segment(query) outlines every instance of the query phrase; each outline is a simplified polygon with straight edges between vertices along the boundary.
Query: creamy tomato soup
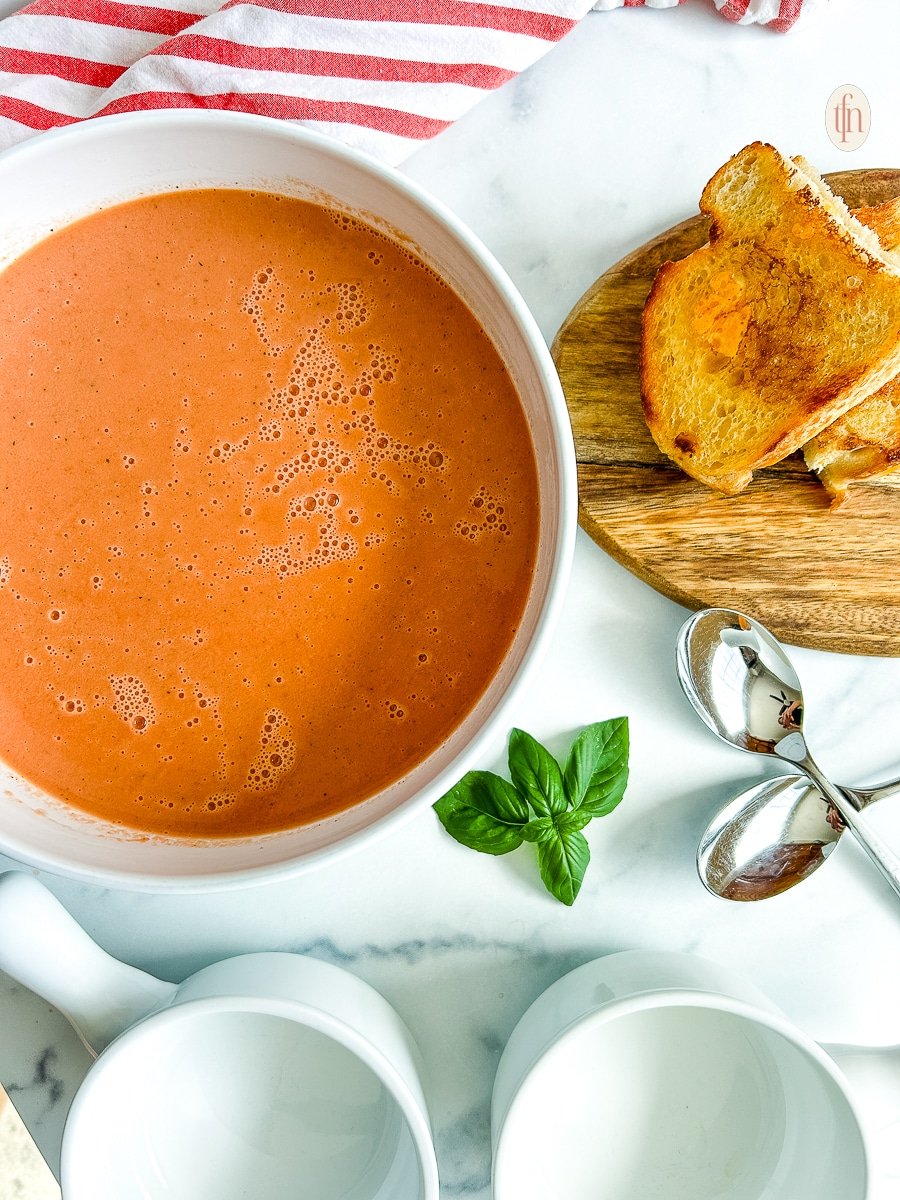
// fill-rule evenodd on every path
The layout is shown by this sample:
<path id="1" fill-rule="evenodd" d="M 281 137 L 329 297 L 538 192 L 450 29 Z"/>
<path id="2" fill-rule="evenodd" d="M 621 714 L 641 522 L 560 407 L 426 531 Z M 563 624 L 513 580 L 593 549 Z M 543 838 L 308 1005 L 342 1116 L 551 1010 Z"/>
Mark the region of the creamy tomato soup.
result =
<path id="1" fill-rule="evenodd" d="M 167 194 L 117 206 L 63 228 L 0 274 L 0 758 L 46 791 L 110 821 L 175 836 L 242 836 L 308 823 L 353 805 L 402 776 L 441 744 L 471 709 L 498 668 L 522 617 L 533 572 L 538 534 L 538 485 L 530 431 L 513 385 L 495 349 L 461 300 L 413 254 L 361 222 L 321 206 L 263 193 L 211 190 Z"/>

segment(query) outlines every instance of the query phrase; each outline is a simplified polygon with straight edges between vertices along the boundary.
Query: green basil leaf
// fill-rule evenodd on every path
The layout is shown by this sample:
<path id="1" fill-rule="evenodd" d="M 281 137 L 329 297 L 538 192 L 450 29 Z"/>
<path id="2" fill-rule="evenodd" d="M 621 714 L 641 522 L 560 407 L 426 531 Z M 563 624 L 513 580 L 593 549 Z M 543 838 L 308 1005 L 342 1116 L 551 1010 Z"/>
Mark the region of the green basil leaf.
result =
<path id="1" fill-rule="evenodd" d="M 516 849 L 523 841 L 522 830 L 530 818 L 528 807 L 513 785 L 498 775 L 484 771 L 472 771 L 435 803 L 434 809 L 447 832 L 459 842 L 478 851 L 495 855 L 501 855 Z"/>
<path id="2" fill-rule="evenodd" d="M 434 805 L 436 813 L 451 837 L 476 850 L 496 855 L 508 853 L 526 842 L 535 844 L 541 877 L 548 890 L 564 904 L 572 905 L 580 890 L 591 855 L 583 831 L 590 821 L 613 810 L 623 797 L 628 777 L 629 732 L 627 718 L 617 718 L 587 726 L 575 739 L 563 771 L 550 753 L 531 736 L 518 728 L 511 731 L 509 750 L 510 782 L 490 772 L 472 771 Z"/>
<path id="3" fill-rule="evenodd" d="M 539 817 L 531 820 L 521 830 L 523 839 L 528 842 L 539 843 L 557 835 L 553 817 Z"/>
<path id="4" fill-rule="evenodd" d="M 538 843 L 537 850 L 541 877 L 548 890 L 563 903 L 571 907 L 579 892 L 590 857 L 589 847 L 583 833 L 577 831 L 558 832 L 554 837 Z"/>
<path id="5" fill-rule="evenodd" d="M 546 749 L 530 735 L 519 729 L 512 729 L 509 743 L 509 768 L 512 779 L 521 794 L 528 799 L 532 807 L 539 816 L 552 816 L 564 812 L 568 806 L 559 765 Z"/>
<path id="6" fill-rule="evenodd" d="M 623 797 L 628 777 L 629 732 L 627 718 L 622 717 L 599 722 L 588 726 L 579 733 L 570 751 L 565 770 L 564 781 L 566 794 L 572 807 L 582 809 L 593 817 L 604 816 L 613 810 Z"/>
<path id="7" fill-rule="evenodd" d="M 559 815 L 553 819 L 555 827 L 560 833 L 575 832 L 580 831 L 594 819 L 594 815 L 582 807 Z"/>

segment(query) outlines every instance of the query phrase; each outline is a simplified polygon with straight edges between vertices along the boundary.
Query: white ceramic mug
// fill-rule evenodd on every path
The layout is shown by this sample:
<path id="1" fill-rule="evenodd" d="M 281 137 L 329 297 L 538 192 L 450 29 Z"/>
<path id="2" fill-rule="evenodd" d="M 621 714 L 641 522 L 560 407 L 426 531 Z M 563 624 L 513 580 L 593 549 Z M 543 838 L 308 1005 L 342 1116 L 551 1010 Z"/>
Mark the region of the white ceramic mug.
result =
<path id="1" fill-rule="evenodd" d="M 496 1073 L 492 1111 L 494 1200 L 868 1200 L 871 1196 L 869 1153 L 857 1107 L 844 1076 L 824 1050 L 792 1025 L 758 989 L 726 969 L 694 956 L 662 952 L 628 951 L 584 964 L 549 987 L 525 1013 L 509 1040 Z"/>
<path id="2" fill-rule="evenodd" d="M 60 1178 L 65 1200 L 284 1200 L 295 1196 L 321 1200 L 438 1200 L 437 1168 L 416 1048 L 405 1025 L 384 998 L 357 977 L 328 963 L 288 953 L 247 954 L 212 964 L 176 987 L 111 958 L 96 945 L 50 893 L 32 877 L 12 871 L 0 876 L 0 968 L 54 1004 L 66 1015 L 97 1059 L 75 1096 L 64 1131 Z"/>

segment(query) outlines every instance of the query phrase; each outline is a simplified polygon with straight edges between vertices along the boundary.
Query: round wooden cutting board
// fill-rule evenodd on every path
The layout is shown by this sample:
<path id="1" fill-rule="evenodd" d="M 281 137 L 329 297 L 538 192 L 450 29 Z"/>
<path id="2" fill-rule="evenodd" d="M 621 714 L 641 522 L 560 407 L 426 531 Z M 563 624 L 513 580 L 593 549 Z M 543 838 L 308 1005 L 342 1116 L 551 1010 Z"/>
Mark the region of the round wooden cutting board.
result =
<path id="1" fill-rule="evenodd" d="M 687 477 L 656 448 L 642 418 L 638 367 L 642 308 L 655 274 L 664 261 L 680 259 L 707 241 L 708 219 L 698 215 L 657 237 L 615 265 L 593 285 L 568 316 L 553 343 L 553 353 L 567 399 L 574 432 L 579 477 L 580 523 L 599 545 L 660 592 L 692 608 L 721 606 L 739 609 L 763 622 L 788 643 L 860 654 L 900 655 L 900 474 L 896 486 L 857 486 L 841 509 L 830 509 L 828 497 L 797 454 L 772 468 L 758 471 L 746 492 L 728 498 Z M 853 207 L 879 203 L 900 194 L 900 170 L 866 170 L 826 175 L 831 187 Z"/>

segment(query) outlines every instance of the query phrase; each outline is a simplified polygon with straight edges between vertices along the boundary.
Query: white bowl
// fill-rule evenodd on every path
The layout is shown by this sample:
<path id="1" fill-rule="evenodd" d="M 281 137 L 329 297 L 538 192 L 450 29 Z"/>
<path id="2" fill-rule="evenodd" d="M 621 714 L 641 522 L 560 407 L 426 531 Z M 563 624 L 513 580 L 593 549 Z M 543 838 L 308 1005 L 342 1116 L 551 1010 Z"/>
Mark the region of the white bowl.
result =
<path id="1" fill-rule="evenodd" d="M 531 428 L 538 467 L 541 510 L 537 565 L 524 617 L 508 654 L 485 693 L 447 741 L 404 778 L 346 812 L 311 825 L 248 839 L 177 840 L 132 833 L 79 812 L 42 792 L 0 763 L 0 851 L 31 865 L 88 880 L 156 890 L 194 889 L 240 885 L 289 873 L 388 831 L 448 790 L 509 725 L 509 713 L 547 641 L 562 603 L 574 543 L 577 487 L 571 433 L 563 395 L 547 347 L 523 301 L 492 256 L 454 216 L 401 175 L 325 137 L 269 119 L 234 114 L 173 111 L 102 118 L 43 135 L 0 155 L 0 268 L 56 228 L 109 204 L 178 188 L 207 187 L 258 188 L 319 202 L 348 211 L 404 240 L 444 278 L 467 303 L 499 351 L 518 390 Z"/>

